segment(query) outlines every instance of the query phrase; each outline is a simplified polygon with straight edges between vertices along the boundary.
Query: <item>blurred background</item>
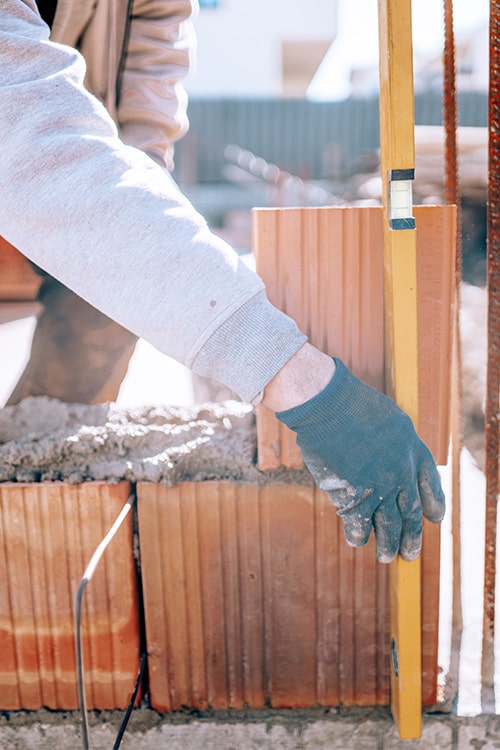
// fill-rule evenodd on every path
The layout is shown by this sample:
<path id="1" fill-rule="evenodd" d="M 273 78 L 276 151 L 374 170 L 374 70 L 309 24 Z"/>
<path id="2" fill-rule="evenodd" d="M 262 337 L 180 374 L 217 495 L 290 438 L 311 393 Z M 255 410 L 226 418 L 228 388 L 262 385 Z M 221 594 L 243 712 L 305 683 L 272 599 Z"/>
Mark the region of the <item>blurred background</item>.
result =
<path id="1" fill-rule="evenodd" d="M 250 249 L 250 207 L 273 205 L 327 205 L 373 201 L 380 204 L 377 0 L 310 0 L 306 13 L 300 0 L 201 0 L 198 21 L 198 70 L 188 80 L 190 131 L 176 147 L 176 179 L 214 228 L 241 251 Z M 464 161 L 462 174 L 464 279 L 473 283 L 485 284 L 485 256 L 486 137 L 488 70 L 488 3 L 484 0 L 473 3 L 460 0 L 454 3 L 459 109 L 459 139 Z M 442 202 L 443 167 L 442 124 L 443 38 L 442 3 L 435 0 L 421 0 L 413 5 L 416 145 L 417 151 L 415 203 Z"/>

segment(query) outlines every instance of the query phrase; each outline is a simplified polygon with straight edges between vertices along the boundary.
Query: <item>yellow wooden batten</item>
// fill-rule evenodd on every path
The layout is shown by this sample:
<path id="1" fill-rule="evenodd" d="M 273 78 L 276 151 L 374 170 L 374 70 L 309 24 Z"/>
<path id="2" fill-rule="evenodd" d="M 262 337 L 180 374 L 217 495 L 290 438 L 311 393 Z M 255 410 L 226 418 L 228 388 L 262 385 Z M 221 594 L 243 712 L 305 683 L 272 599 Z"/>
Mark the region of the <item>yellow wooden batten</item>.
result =
<path id="1" fill-rule="evenodd" d="M 379 0 L 381 174 L 383 187 L 384 227 L 386 366 L 388 391 L 402 408 L 410 414 L 418 430 L 418 348 L 416 260 L 416 230 L 408 220 L 409 228 L 397 229 L 390 221 L 394 213 L 390 198 L 392 177 L 410 177 L 415 163 L 411 0 Z M 391 672 L 391 708 L 401 739 L 408 739 L 421 737 L 421 582 L 420 561 L 406 562 L 399 557 L 391 566 L 391 649 L 393 660 Z"/>

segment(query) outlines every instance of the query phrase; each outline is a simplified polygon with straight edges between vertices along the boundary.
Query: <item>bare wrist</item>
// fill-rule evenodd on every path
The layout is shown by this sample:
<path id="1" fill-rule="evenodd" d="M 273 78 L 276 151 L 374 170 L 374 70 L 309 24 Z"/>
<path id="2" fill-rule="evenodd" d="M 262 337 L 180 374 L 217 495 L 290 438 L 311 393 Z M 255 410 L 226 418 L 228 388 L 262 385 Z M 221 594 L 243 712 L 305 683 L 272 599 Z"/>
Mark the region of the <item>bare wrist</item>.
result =
<path id="1" fill-rule="evenodd" d="M 275 411 L 280 411 L 291 408 L 303 403 L 316 395 L 326 387 L 335 373 L 335 363 L 333 359 L 308 343 L 305 343 L 266 386 L 262 402 L 267 407 Z"/>

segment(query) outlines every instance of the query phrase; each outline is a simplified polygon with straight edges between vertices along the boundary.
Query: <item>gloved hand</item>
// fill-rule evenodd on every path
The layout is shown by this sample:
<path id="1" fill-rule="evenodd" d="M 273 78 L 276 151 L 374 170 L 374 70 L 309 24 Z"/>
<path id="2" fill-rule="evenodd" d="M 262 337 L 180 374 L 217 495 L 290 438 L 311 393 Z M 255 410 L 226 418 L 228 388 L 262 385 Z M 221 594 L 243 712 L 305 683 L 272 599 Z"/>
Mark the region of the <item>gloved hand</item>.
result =
<path id="1" fill-rule="evenodd" d="M 373 526 L 376 538 L 377 558 L 382 562 L 390 562 L 399 554 L 406 560 L 416 559 L 421 551 L 422 514 L 432 522 L 440 522 L 444 516 L 445 502 L 436 465 L 430 452 L 417 435 L 410 417 L 390 399 L 356 378 L 340 360 L 335 359 L 336 371 L 328 386 L 320 393 L 299 406 L 276 413 L 277 418 L 297 433 L 297 442 L 301 448 L 304 461 L 320 489 L 327 492 L 343 521 L 345 538 L 351 546 L 359 547 L 367 542 Z"/>

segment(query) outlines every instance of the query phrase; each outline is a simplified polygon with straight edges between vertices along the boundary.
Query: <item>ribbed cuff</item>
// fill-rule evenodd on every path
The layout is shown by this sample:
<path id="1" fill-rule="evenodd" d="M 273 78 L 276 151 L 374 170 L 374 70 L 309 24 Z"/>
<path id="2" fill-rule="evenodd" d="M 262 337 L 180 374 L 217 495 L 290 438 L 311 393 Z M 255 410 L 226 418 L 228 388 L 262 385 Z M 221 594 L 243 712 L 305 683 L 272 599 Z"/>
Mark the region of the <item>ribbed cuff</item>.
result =
<path id="1" fill-rule="evenodd" d="M 192 365 L 193 371 L 202 376 L 214 378 L 236 392 L 244 401 L 253 402 L 269 382 L 307 340 L 294 321 L 276 308 L 268 300 L 263 290 L 244 304 L 215 331 L 197 355 Z"/>

